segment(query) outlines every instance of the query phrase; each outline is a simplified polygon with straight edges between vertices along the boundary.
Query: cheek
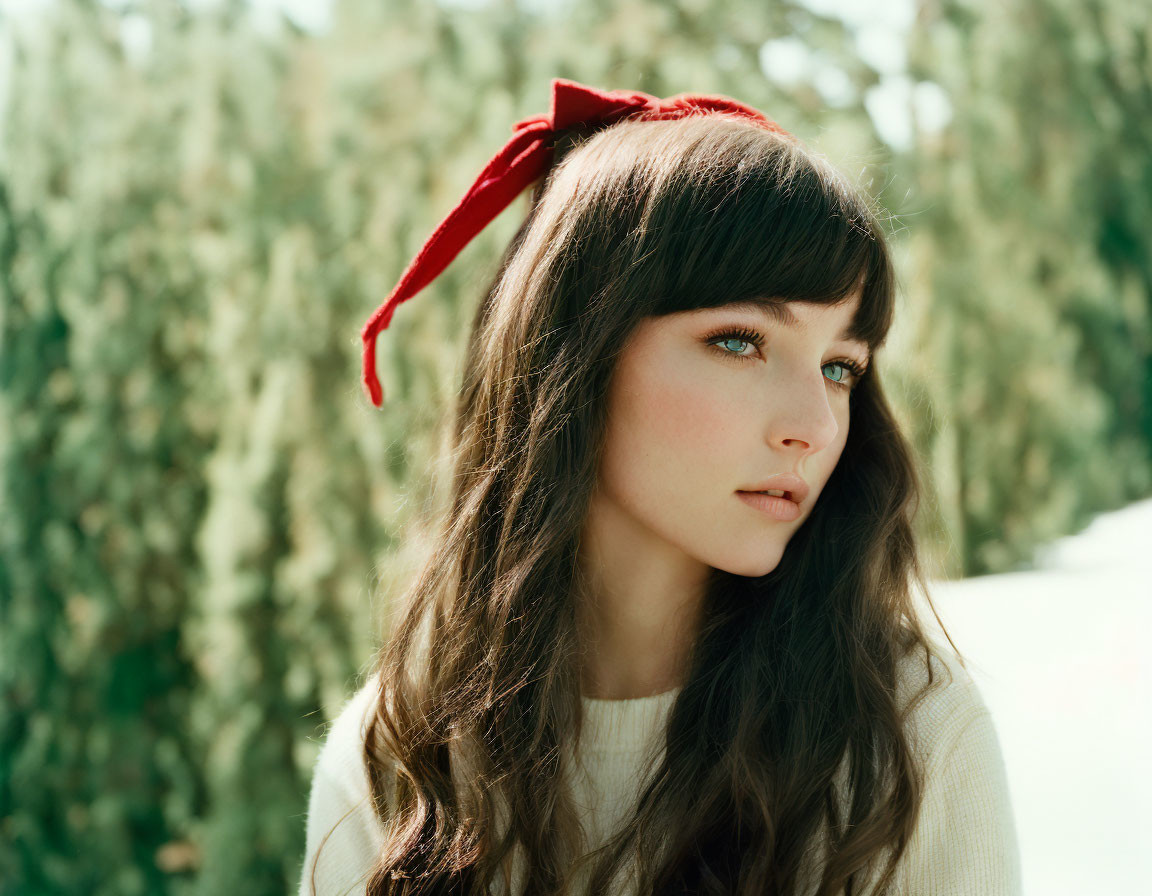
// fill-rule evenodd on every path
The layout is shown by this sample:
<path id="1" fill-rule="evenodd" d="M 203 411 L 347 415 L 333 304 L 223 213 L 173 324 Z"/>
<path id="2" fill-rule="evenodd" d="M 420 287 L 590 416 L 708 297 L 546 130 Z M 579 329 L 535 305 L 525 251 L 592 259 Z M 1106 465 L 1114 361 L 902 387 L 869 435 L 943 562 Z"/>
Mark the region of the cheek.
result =
<path id="1" fill-rule="evenodd" d="M 813 457 L 810 467 L 809 483 L 813 487 L 812 498 L 818 497 L 838 464 L 843 452 L 847 440 L 848 428 L 850 423 L 849 414 L 845 411 L 837 412 L 838 432 L 836 439 Z"/>
<path id="2" fill-rule="evenodd" d="M 838 436 L 834 444 L 832 454 L 834 454 L 834 458 L 831 466 L 835 466 L 845 447 L 851 422 L 850 407 L 846 405 L 837 415 L 839 425 L 838 430 Z"/>
<path id="3" fill-rule="evenodd" d="M 738 442 L 733 428 L 739 424 L 739 407 L 730 393 L 696 377 L 682 365 L 648 364 L 624 373 L 618 389 L 614 389 L 610 404 L 608 440 L 605 447 L 604 478 L 618 491 L 638 498 L 659 496 L 672 504 L 687 503 L 698 489 L 712 493 L 732 467 L 724 452 Z"/>

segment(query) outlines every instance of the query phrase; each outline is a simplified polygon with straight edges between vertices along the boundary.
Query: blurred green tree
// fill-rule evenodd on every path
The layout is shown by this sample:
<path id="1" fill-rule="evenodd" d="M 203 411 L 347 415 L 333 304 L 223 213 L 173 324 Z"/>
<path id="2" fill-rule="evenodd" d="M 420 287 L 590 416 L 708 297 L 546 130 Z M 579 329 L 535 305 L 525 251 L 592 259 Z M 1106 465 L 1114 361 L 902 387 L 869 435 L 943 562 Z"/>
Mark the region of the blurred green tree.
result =
<path id="1" fill-rule="evenodd" d="M 954 110 L 951 122 L 942 132 L 923 133 L 901 162 L 919 189 L 909 268 L 916 295 L 916 344 L 924 347 L 912 363 L 917 386 L 933 413 L 919 417 L 918 443 L 931 460 L 956 549 L 952 573 L 972 575 L 1028 566 L 1036 546 L 1082 526 L 1094 514 L 1147 494 L 1152 486 L 1152 261 L 1152 118 L 1152 80 L 1147 63 L 1152 13 L 1146 6 L 1096 1 L 1020 0 L 995 6 L 922 4 L 909 42 L 911 78 L 943 86 Z M 909 207 L 894 196 L 890 204 L 901 212 Z"/>

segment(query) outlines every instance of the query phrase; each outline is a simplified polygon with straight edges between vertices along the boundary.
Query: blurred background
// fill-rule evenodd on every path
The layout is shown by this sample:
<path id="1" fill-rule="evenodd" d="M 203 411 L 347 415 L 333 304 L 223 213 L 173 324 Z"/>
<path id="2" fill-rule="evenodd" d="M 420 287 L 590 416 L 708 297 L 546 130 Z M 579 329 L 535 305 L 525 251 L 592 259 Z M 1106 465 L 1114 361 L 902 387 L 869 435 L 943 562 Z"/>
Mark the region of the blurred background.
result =
<path id="1" fill-rule="evenodd" d="M 438 452 L 472 314 L 526 208 L 526 195 L 499 217 L 416 302 L 403 305 L 378 347 L 386 407 L 376 411 L 361 392 L 359 330 L 431 231 L 524 117 L 548 111 L 550 79 L 563 76 L 605 89 L 728 94 L 773 116 L 884 205 L 902 282 L 897 326 L 880 355 L 889 392 L 922 457 L 929 491 L 919 523 L 938 608 L 994 710 L 1009 767 L 1029 895 L 1140 892 L 1151 838 L 1152 673 L 1144 643 L 1152 616 L 1152 432 L 1152 11 L 1130 0 L 679 0 L 0 1 L 0 894 L 291 894 L 298 884 L 311 768 L 326 728 L 370 660 L 389 602 L 426 548 L 421 521 L 438 508 Z"/>

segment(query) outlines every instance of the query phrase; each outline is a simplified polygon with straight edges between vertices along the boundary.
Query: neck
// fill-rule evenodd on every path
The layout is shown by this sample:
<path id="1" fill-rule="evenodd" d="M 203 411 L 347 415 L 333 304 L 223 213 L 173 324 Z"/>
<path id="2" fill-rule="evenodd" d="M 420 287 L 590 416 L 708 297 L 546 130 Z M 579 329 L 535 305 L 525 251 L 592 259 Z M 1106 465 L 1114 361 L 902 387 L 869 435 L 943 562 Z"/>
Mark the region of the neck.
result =
<path id="1" fill-rule="evenodd" d="M 581 545 L 578 608 L 578 621 L 583 649 L 582 688 L 584 696 L 602 699 L 628 699 L 652 696 L 682 686 L 687 670 L 687 661 L 698 630 L 707 566 L 661 544 L 620 537 L 621 530 L 601 515 L 587 531 Z"/>

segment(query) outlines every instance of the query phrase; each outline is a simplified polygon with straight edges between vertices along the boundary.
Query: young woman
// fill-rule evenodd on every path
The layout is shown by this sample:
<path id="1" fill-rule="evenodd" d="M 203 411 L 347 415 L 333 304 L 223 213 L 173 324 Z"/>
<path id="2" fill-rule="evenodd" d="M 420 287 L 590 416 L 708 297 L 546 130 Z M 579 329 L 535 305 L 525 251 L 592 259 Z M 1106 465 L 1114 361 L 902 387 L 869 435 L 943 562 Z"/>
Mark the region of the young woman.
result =
<path id="1" fill-rule="evenodd" d="M 531 207 L 475 317 L 455 419 L 450 509 L 369 676 L 331 728 L 314 771 L 301 894 L 866 894 L 997 896 L 1021 890 L 1017 842 L 1002 758 L 989 710 L 960 660 L 926 635 L 916 614 L 913 585 L 924 585 L 911 529 L 919 489 L 913 455 L 883 395 L 876 356 L 893 318 L 895 277 L 883 234 L 871 206 L 824 162 L 760 112 L 724 97 L 655 97 L 556 80 L 550 115 L 526 120 L 417 257 L 392 295 L 365 327 L 365 385 L 380 404 L 372 345 L 397 305 L 426 285 L 476 232 L 527 185 L 537 183 Z"/>

